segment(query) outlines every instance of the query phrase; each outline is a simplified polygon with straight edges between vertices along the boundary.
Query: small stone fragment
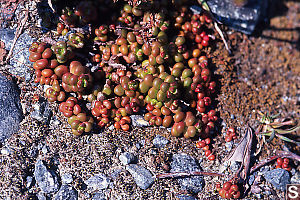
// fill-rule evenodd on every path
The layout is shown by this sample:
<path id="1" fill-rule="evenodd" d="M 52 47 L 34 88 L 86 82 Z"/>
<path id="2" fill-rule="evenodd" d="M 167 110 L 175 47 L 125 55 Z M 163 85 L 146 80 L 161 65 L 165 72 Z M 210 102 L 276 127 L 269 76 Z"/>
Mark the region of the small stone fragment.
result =
<path id="1" fill-rule="evenodd" d="M 72 174 L 68 173 L 66 173 L 61 176 L 62 182 L 63 183 L 68 184 L 72 183 L 73 179 Z"/>
<path id="2" fill-rule="evenodd" d="M 110 180 L 103 174 L 97 174 L 99 175 L 95 175 L 91 177 L 87 180 L 86 179 L 85 183 L 88 187 L 89 188 L 93 190 L 106 189 L 109 185 Z"/>
<path id="3" fill-rule="evenodd" d="M 45 165 L 43 164 L 42 160 L 39 159 L 36 163 L 35 166 L 34 176 L 40 188 L 43 192 L 47 194 L 51 193 L 56 192 L 58 191 L 59 187 L 58 179 L 56 175 L 53 171 L 49 171 Z"/>
<path id="4" fill-rule="evenodd" d="M 43 123 L 44 124 L 49 124 L 51 116 L 52 116 L 52 112 L 50 108 L 49 107 L 49 103 L 46 101 L 42 99 L 40 99 L 40 101 L 36 104 L 32 107 L 34 107 L 34 111 L 31 113 L 31 117 L 34 119 L 38 120 L 38 121 Z"/>
<path id="5" fill-rule="evenodd" d="M 156 135 L 156 136 L 153 140 L 153 142 L 154 146 L 158 148 L 162 148 L 167 144 L 169 143 L 169 140 L 168 140 L 164 137 L 160 135 Z"/>
<path id="6" fill-rule="evenodd" d="M 201 171 L 201 169 L 194 158 L 186 154 L 174 154 L 172 160 L 173 160 L 171 164 L 171 172 L 186 172 L 197 171 Z M 204 183 L 203 176 L 192 176 L 194 177 L 180 178 L 177 179 L 183 190 L 187 190 L 193 193 L 197 193 L 201 191 L 203 188 Z"/>
<path id="7" fill-rule="evenodd" d="M 144 116 L 138 115 L 131 115 L 130 117 L 132 122 L 132 126 L 142 127 L 146 127 L 150 125 L 149 124 L 143 117 Z"/>
<path id="8" fill-rule="evenodd" d="M 298 170 L 295 174 L 295 176 L 294 174 L 291 178 L 291 184 L 300 184 L 300 173 Z"/>
<path id="9" fill-rule="evenodd" d="M 197 200 L 195 197 L 187 195 L 177 195 L 176 197 L 180 200 Z"/>
<path id="10" fill-rule="evenodd" d="M 127 165 L 135 162 L 136 161 L 136 157 L 131 153 L 129 152 L 126 152 L 122 153 L 119 157 L 119 159 L 123 165 Z"/>
<path id="11" fill-rule="evenodd" d="M 290 184 L 291 181 L 290 180 L 289 172 L 283 169 L 280 168 L 265 172 L 264 175 L 265 179 L 270 183 L 277 189 L 279 189 L 285 191 L 286 187 L 286 184 Z"/>
<path id="12" fill-rule="evenodd" d="M 26 179 L 26 188 L 30 188 L 32 184 L 33 180 L 33 177 L 31 176 L 27 176 Z"/>
<path id="13" fill-rule="evenodd" d="M 65 184 L 66 185 L 62 185 L 60 189 L 56 195 L 55 194 L 54 200 L 77 200 L 78 198 L 78 193 L 72 186 Z"/>
<path id="14" fill-rule="evenodd" d="M 106 195 L 101 192 L 98 192 L 94 194 L 92 198 L 92 200 L 106 200 L 105 196 Z"/>
<path id="15" fill-rule="evenodd" d="M 126 167 L 128 168 L 126 168 L 133 177 L 136 184 L 142 189 L 146 189 L 152 185 L 154 181 L 154 180 L 153 176 L 149 170 L 143 167 L 136 164 L 131 164 Z"/>

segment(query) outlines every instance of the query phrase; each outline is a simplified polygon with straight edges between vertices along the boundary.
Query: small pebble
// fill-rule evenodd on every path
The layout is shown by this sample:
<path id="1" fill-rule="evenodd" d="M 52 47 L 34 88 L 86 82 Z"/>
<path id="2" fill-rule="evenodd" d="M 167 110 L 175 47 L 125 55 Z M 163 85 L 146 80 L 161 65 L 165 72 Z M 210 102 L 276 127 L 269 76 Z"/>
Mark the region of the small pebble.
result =
<path id="1" fill-rule="evenodd" d="M 31 176 L 27 176 L 26 179 L 26 188 L 28 188 L 28 190 L 31 186 L 33 181 L 33 177 Z"/>
<path id="2" fill-rule="evenodd" d="M 131 153 L 129 152 L 126 152 L 122 153 L 119 157 L 119 159 L 123 165 L 127 165 L 135 162 L 136 161 L 136 157 Z"/>
<path id="3" fill-rule="evenodd" d="M 61 176 L 62 182 L 63 183 L 68 184 L 72 183 L 73 179 L 72 174 L 68 173 L 66 173 Z"/>

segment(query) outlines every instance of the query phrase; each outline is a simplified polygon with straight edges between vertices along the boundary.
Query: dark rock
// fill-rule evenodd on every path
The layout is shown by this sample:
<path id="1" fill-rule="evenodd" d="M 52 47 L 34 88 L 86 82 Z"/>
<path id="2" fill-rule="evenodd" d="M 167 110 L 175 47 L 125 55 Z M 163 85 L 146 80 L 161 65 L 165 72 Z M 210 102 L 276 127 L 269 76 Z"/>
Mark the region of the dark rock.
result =
<path id="1" fill-rule="evenodd" d="M 187 195 L 177 195 L 176 197 L 180 200 L 197 200 L 195 197 Z"/>
<path id="2" fill-rule="evenodd" d="M 25 81 L 29 81 L 32 77 L 32 73 L 30 72 L 30 68 L 26 66 L 30 66 L 33 64 L 28 60 L 29 56 L 29 52 L 28 50 L 32 43 L 34 39 L 27 34 L 28 33 L 24 33 L 22 34 L 21 34 L 16 43 L 13 49 L 13 55 L 11 60 L 10 61 L 10 65 L 7 65 L 9 72 L 14 75 L 17 76 L 21 77 L 25 79 Z M 0 29 L 0 40 L 4 42 L 5 44 L 5 49 L 9 51 L 13 43 L 13 42 L 15 35 L 15 30 L 9 29 Z"/>
<path id="3" fill-rule="evenodd" d="M 49 124 L 52 114 L 53 114 L 51 108 L 50 110 L 49 103 L 44 99 L 40 98 L 39 102 L 34 105 L 34 110 L 31 114 L 31 116 L 34 120 L 35 119 L 44 124 Z"/>
<path id="4" fill-rule="evenodd" d="M 263 19 L 267 9 L 268 4 L 268 0 L 248 0 L 246 5 L 242 6 L 238 6 L 234 4 L 233 0 L 208 0 L 207 3 L 215 17 L 221 22 L 230 27 L 236 30 L 240 31 L 244 33 L 249 34 L 253 33 L 257 24 Z M 194 6 L 193 5 L 192 10 L 198 11 L 202 9 L 200 9 Z"/>
<path id="5" fill-rule="evenodd" d="M 60 189 L 56 195 L 55 194 L 54 200 L 77 200 L 78 198 L 78 193 L 72 186 L 65 184 L 66 185 L 62 185 Z"/>
<path id="6" fill-rule="evenodd" d="M 88 187 L 89 188 L 94 190 L 105 189 L 108 187 L 110 182 L 109 178 L 108 178 L 103 174 L 99 174 L 94 176 L 93 176 L 89 178 L 89 179 L 85 181 L 85 183 Z"/>
<path id="7" fill-rule="evenodd" d="M 128 152 L 126 152 L 122 153 L 119 157 L 119 159 L 123 165 L 131 164 L 132 163 L 136 162 L 136 158 L 132 153 Z"/>
<path id="8" fill-rule="evenodd" d="M 157 136 L 153 139 L 153 142 L 154 146 L 158 148 L 162 148 L 167 144 L 169 143 L 169 139 L 168 141 L 165 137 L 159 135 L 155 135 Z"/>
<path id="9" fill-rule="evenodd" d="M 20 101 L 19 92 L 17 86 L 13 82 L 9 80 L 5 77 L 1 75 L 0 76 L 0 142 L 4 142 L 5 139 L 10 137 L 12 134 L 17 132 L 19 128 L 19 124 L 23 117 Z"/>
<path id="10" fill-rule="evenodd" d="M 126 168 L 133 177 L 136 184 L 142 189 L 146 189 L 152 185 L 154 181 L 154 180 L 153 176 L 149 170 L 143 167 L 136 164 L 131 164 L 126 167 L 128 168 Z"/>
<path id="11" fill-rule="evenodd" d="M 52 171 L 47 169 L 47 167 L 43 164 L 42 160 L 39 159 L 36 163 L 35 166 L 34 176 L 40 188 L 43 192 L 47 194 L 55 192 L 57 192 L 59 188 L 59 185 L 57 175 Z"/>
<path id="12" fill-rule="evenodd" d="M 200 167 L 194 158 L 186 154 L 174 154 L 172 158 L 171 168 L 171 172 L 186 172 L 197 171 L 201 171 Z M 203 188 L 204 182 L 203 176 L 192 176 L 194 177 L 180 178 L 177 179 L 183 190 L 187 190 L 191 192 L 196 193 L 200 192 Z"/>
<path id="13" fill-rule="evenodd" d="M 273 185 L 276 189 L 285 190 L 286 188 L 286 184 L 290 184 L 290 177 L 289 172 L 283 169 L 279 168 L 277 169 L 273 169 L 275 170 L 268 171 L 263 174 L 266 180 L 267 181 Z"/>

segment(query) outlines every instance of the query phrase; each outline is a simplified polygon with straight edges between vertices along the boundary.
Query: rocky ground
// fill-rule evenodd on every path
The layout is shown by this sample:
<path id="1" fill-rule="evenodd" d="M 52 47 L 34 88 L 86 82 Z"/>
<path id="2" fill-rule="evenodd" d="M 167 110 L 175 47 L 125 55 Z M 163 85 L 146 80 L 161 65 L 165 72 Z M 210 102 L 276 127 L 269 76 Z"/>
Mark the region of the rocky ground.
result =
<path id="1" fill-rule="evenodd" d="M 196 140 L 171 137 L 168 130 L 160 128 L 143 127 L 135 126 L 131 132 L 124 132 L 108 129 L 79 137 L 74 137 L 64 117 L 58 110 L 58 106 L 47 102 L 43 97 L 43 86 L 32 84 L 32 72 L 26 63 L 27 57 L 22 52 L 22 43 L 30 44 L 35 35 L 44 34 L 37 10 L 37 1 L 25 2 L 24 10 L 29 7 L 28 22 L 24 24 L 26 31 L 21 35 L 16 44 L 21 46 L 18 52 L 13 55 L 10 65 L 4 64 L 5 58 L 2 54 L 6 56 L 17 32 L 7 33 L 4 28 L 0 28 L 0 67 L 3 74 L 0 78 L 0 115 L 1 123 L 0 138 L 2 142 L 0 158 L 0 199 L 118 199 L 220 199 L 215 189 L 215 182 L 228 180 L 228 176 L 239 168 L 239 163 L 235 163 L 225 170 L 226 177 L 196 176 L 189 178 L 178 178 L 159 179 L 154 176 L 163 173 L 181 171 L 206 171 L 219 172 L 228 154 L 238 143 L 249 125 L 255 130 L 258 126 L 259 112 L 277 114 L 299 121 L 300 109 L 300 53 L 299 49 L 300 3 L 292 1 L 279 1 L 273 5 L 269 25 L 263 25 L 258 33 L 253 36 L 249 36 L 228 29 L 227 34 L 233 50 L 233 55 L 229 56 L 220 40 L 214 49 L 211 49 L 212 55 L 211 59 L 214 66 L 214 77 L 220 84 L 220 88 L 216 96 L 214 104 L 219 112 L 220 120 L 215 132 L 212 146 L 217 158 L 214 162 L 207 160 L 202 149 L 195 148 Z M 298 162 L 292 162 L 293 169 L 289 172 L 282 169 L 275 169 L 275 163 L 272 162 L 249 175 L 247 182 L 250 188 L 244 199 L 284 199 L 285 183 L 300 183 Z M 289 150 L 299 155 L 299 148 L 276 138 L 271 142 L 266 143 L 260 153 L 252 159 L 252 165 L 274 154 L 275 149 Z M 225 131 L 231 126 L 236 127 L 239 139 L 229 142 L 224 142 Z M 26 14 L 20 8 L 15 17 L 6 25 L 16 29 L 16 25 Z M 19 131 L 7 125 L 13 121 L 20 124 Z M 5 133 L 12 136 L 5 140 L 1 131 L 8 129 Z M 8 82 L 3 76 L 15 83 Z M 14 96 L 20 94 L 20 100 Z M 10 5 L 15 5 L 12 0 Z"/>

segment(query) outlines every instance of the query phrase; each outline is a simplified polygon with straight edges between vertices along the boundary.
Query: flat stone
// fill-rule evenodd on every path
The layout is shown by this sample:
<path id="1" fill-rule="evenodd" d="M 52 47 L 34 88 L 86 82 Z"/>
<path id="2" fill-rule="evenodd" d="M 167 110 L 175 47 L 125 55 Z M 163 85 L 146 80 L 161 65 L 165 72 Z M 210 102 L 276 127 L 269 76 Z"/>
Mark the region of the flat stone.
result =
<path id="1" fill-rule="evenodd" d="M 171 172 L 186 172 L 197 171 L 201 171 L 200 167 L 194 158 L 186 154 L 174 154 L 172 158 L 171 167 Z M 193 193 L 197 193 L 203 190 L 204 182 L 203 176 L 192 176 L 194 177 L 178 178 L 177 180 L 183 190 L 185 190 L 189 191 Z"/>
<path id="2" fill-rule="evenodd" d="M 158 148 L 162 148 L 167 144 L 169 143 L 169 140 L 164 137 L 160 135 L 156 135 L 156 136 L 153 140 L 153 145 Z"/>
<path id="3" fill-rule="evenodd" d="M 32 77 L 32 73 L 30 72 L 30 68 L 26 66 L 31 66 L 32 64 L 28 59 L 30 54 L 28 50 L 34 40 L 34 39 L 25 32 L 20 35 L 13 49 L 13 55 L 9 65 L 5 66 L 8 68 L 9 72 L 16 76 L 17 76 L 21 77 L 25 79 L 25 81 L 29 81 Z M 0 40 L 4 42 L 5 44 L 5 49 L 9 51 L 13 43 L 13 42 L 15 35 L 16 30 L 5 28 L 7 29 L 0 29 Z"/>
<path id="4" fill-rule="evenodd" d="M 109 178 L 108 178 L 103 174 L 97 174 L 99 175 L 95 175 L 91 177 L 87 180 L 86 179 L 85 183 L 88 187 L 90 189 L 95 190 L 99 190 L 106 189 L 108 187 L 110 182 Z"/>
<path id="5" fill-rule="evenodd" d="M 55 195 L 54 200 L 77 200 L 78 198 L 78 193 L 72 186 L 65 184 L 66 185 L 62 185 L 57 194 Z"/>
<path id="6" fill-rule="evenodd" d="M 34 174 L 35 179 L 39 186 L 42 191 L 47 194 L 57 192 L 59 188 L 58 178 L 56 174 L 52 171 L 48 170 L 46 166 L 43 163 L 39 158 L 35 165 L 35 169 Z"/>
<path id="7" fill-rule="evenodd" d="M 268 171 L 263 174 L 267 182 L 271 183 L 276 189 L 279 189 L 285 191 L 286 187 L 286 184 L 290 184 L 290 177 L 289 172 L 283 169 L 279 168 L 278 168 L 270 171 Z"/>
<path id="8" fill-rule="evenodd" d="M 3 143 L 5 139 L 9 138 L 12 134 L 17 132 L 19 129 L 19 124 L 23 118 L 22 110 L 20 102 L 20 93 L 18 88 L 16 84 L 9 80 L 5 77 L 0 74 L 0 142 L 2 142 Z"/>
<path id="9" fill-rule="evenodd" d="M 150 187 L 153 184 L 154 180 L 153 176 L 149 170 L 143 167 L 136 164 L 131 164 L 126 167 L 126 168 L 133 177 L 135 182 L 139 188 L 140 187 L 142 189 L 146 189 Z"/>
<path id="10" fill-rule="evenodd" d="M 123 165 L 127 165 L 135 162 L 136 160 L 136 159 L 135 155 L 129 152 L 126 152 L 122 153 L 119 157 L 119 159 Z"/>

